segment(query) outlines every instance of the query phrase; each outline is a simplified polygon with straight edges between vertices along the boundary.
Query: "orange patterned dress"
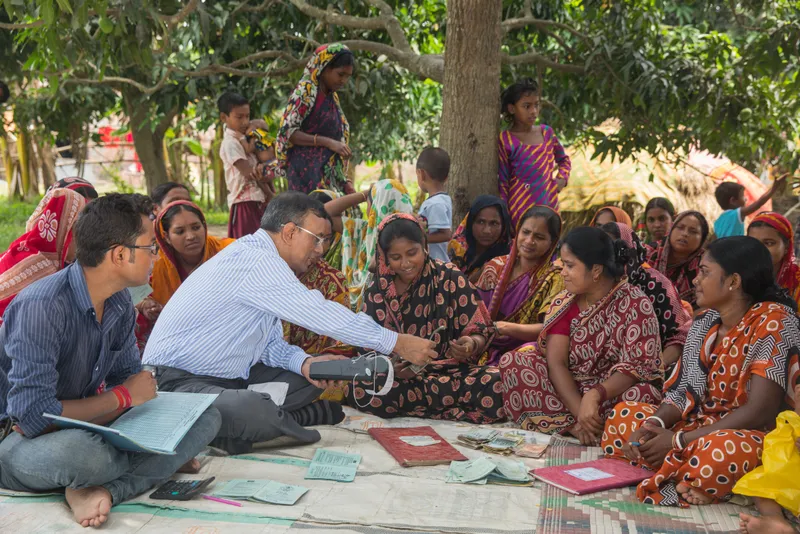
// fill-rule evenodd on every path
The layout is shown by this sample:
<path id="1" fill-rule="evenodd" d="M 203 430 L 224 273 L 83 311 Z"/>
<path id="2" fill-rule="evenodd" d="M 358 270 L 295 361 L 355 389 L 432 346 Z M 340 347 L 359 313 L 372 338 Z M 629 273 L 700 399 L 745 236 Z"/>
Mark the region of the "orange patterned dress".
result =
<path id="1" fill-rule="evenodd" d="M 665 402 L 679 409 L 683 415 L 682 420 L 672 427 L 672 431 L 690 431 L 715 423 L 748 402 L 750 377 L 757 376 L 774 381 L 786 391 L 785 403 L 792 408 L 795 402 L 793 386 L 800 376 L 798 369 L 798 347 L 800 343 L 800 331 L 794 312 L 781 304 L 766 302 L 753 305 L 738 324 L 714 347 L 721 323 L 719 312 L 709 310 L 696 319 L 689 333 L 683 354 L 666 386 Z M 759 465 L 767 428 L 753 429 L 725 429 L 712 432 L 688 444 L 683 451 L 670 451 L 658 472 L 638 485 L 637 497 L 645 503 L 688 507 L 676 491 L 677 482 L 683 482 L 713 498 L 716 503 L 730 497 L 732 488 L 739 478 Z M 644 420 L 656 413 L 658 406 L 634 402 L 622 402 L 615 407 L 608 419 L 601 444 L 607 456 L 623 458 L 622 447 Z"/>

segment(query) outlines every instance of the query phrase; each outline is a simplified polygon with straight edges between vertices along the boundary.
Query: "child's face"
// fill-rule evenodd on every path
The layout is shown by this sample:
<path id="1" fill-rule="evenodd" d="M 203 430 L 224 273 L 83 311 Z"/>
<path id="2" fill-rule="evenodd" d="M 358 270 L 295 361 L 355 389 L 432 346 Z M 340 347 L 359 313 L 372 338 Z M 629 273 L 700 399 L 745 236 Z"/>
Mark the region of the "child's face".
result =
<path id="1" fill-rule="evenodd" d="M 426 193 L 428 192 L 427 185 L 427 177 L 424 170 L 420 169 L 416 169 L 416 173 L 417 181 L 420 190 Z"/>
<path id="2" fill-rule="evenodd" d="M 246 104 L 232 108 L 230 114 L 221 113 L 221 120 L 225 123 L 227 127 L 232 129 L 242 134 L 246 134 L 250 123 L 250 109 L 249 104 Z"/>
<path id="3" fill-rule="evenodd" d="M 733 206 L 737 208 L 744 207 L 746 204 L 745 191 L 746 190 L 742 189 L 739 194 Z"/>
<path id="4" fill-rule="evenodd" d="M 514 122 L 522 125 L 531 127 L 536 124 L 541 106 L 540 97 L 534 93 L 527 93 L 521 97 L 519 101 L 513 105 L 509 105 L 508 112 L 513 116 Z"/>

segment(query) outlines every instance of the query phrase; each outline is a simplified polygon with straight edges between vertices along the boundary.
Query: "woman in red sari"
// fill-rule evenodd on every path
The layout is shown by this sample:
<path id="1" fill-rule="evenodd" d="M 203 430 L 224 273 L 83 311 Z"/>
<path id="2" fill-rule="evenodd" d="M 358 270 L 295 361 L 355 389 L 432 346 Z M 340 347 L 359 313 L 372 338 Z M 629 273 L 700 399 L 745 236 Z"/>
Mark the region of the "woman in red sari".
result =
<path id="1" fill-rule="evenodd" d="M 737 236 L 720 239 L 712 243 L 703 257 L 695 282 L 699 306 L 708 309 L 695 320 L 690 330 L 683 354 L 669 380 L 663 404 L 624 402 L 617 405 L 606 423 L 602 445 L 607 455 L 626 459 L 657 471 L 638 486 L 637 495 L 644 503 L 677 506 L 709 504 L 728 499 L 737 480 L 760 464 L 765 433 L 774 428 L 777 413 L 795 405 L 793 385 L 798 381 L 798 350 L 800 335 L 794 302 L 775 283 L 770 255 L 766 248 L 753 237 Z"/>
<path id="2" fill-rule="evenodd" d="M 775 212 L 764 212 L 755 217 L 748 228 L 748 235 L 761 241 L 768 249 L 772 258 L 774 271 L 778 285 L 787 291 L 796 302 L 800 301 L 800 268 L 797 264 L 794 249 L 794 233 L 791 222 L 782 215 Z"/>
<path id="3" fill-rule="evenodd" d="M 388 217 L 379 225 L 378 250 L 376 256 L 378 275 L 366 291 L 364 311 L 383 326 L 397 332 L 432 338 L 437 343 L 439 357 L 423 369 L 415 369 L 405 364 L 398 364 L 395 369 L 395 381 L 389 394 L 368 399 L 364 381 L 348 388 L 348 403 L 361 410 L 384 417 L 410 416 L 484 423 L 492 423 L 504 419 L 500 378 L 497 368 L 477 366 L 478 358 L 485 350 L 493 335 L 493 329 L 487 310 L 465 275 L 451 264 L 432 259 L 428 256 L 425 234 L 419 222 L 411 215 L 398 213 Z"/>
<path id="4" fill-rule="evenodd" d="M 26 232 L 11 244 L 8 249 L 0 258 L 0 317 L 19 291 L 31 284 L 58 271 L 75 259 L 75 250 L 72 238 L 72 229 L 86 201 L 83 195 L 71 188 L 52 188 L 42 199 L 28 221 Z"/>
<path id="5" fill-rule="evenodd" d="M 486 264 L 476 285 L 479 294 L 488 308 L 498 333 L 481 363 L 497 365 L 502 354 L 529 342 L 538 340 L 545 316 L 554 298 L 564 290 L 564 284 L 558 268 L 553 265 L 552 261 L 561 233 L 562 221 L 555 211 L 545 206 L 535 206 L 526 210 L 520 219 L 510 254 L 495 258 Z"/>
<path id="6" fill-rule="evenodd" d="M 664 274 L 671 280 L 681 299 L 687 302 L 694 310 L 696 307 L 696 299 L 693 281 L 697 275 L 706 240 L 709 234 L 709 224 L 703 215 L 696 211 L 684 211 L 676 216 L 667 237 L 661 240 L 655 249 L 649 248 L 647 261 L 651 266 Z"/>
<path id="7" fill-rule="evenodd" d="M 586 445 L 599 443 L 606 414 L 622 399 L 656 401 L 661 399 L 660 387 L 662 379 L 658 321 L 649 298 L 623 278 L 626 258 L 621 252 L 627 248 L 615 243 L 600 228 L 583 227 L 571 230 L 561 246 L 562 275 L 566 289 L 554 301 L 545 321 L 539 342 L 525 345 L 515 351 L 504 354 L 500 362 L 504 393 L 504 406 L 509 417 L 524 428 L 549 433 L 570 432 Z"/>

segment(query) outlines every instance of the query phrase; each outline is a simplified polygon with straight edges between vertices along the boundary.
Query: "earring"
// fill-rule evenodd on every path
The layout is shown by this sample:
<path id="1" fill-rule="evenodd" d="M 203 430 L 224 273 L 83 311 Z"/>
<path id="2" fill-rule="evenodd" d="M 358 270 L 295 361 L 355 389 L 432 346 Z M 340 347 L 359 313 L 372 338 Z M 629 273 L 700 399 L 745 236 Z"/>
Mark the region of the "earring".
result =
<path id="1" fill-rule="evenodd" d="M 729 291 L 732 291 L 733 289 L 733 288 L 731 285 L 729 288 Z"/>

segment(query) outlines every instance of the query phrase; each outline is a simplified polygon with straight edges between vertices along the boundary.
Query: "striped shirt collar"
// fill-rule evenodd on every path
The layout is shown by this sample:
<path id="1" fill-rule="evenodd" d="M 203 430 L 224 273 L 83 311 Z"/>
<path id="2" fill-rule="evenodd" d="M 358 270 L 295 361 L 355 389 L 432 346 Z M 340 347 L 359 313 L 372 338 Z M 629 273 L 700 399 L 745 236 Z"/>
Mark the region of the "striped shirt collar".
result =
<path id="1" fill-rule="evenodd" d="M 83 313 L 96 313 L 95 309 L 88 291 L 88 287 L 83 269 L 77 262 L 75 262 L 67 267 L 68 282 L 78 308 Z M 127 291 L 123 290 L 112 295 L 106 300 L 106 311 L 110 308 L 115 308 L 119 313 L 123 313 L 126 306 L 126 301 Z"/>

